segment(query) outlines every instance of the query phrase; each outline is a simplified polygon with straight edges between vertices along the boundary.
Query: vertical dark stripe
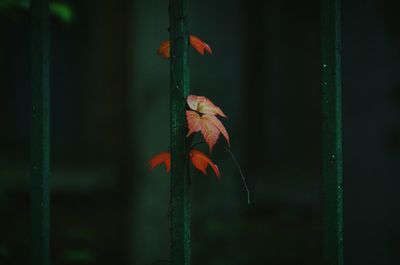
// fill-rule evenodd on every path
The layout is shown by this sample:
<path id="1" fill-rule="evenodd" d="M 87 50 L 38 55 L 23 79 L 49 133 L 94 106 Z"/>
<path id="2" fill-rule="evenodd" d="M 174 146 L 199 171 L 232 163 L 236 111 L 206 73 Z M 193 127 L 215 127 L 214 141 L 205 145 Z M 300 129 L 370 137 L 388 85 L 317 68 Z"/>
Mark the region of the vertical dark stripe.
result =
<path id="1" fill-rule="evenodd" d="M 322 118 L 323 134 L 322 138 L 323 144 L 323 165 L 324 195 L 324 265 L 339 265 L 343 264 L 343 207 L 342 152 L 341 89 L 341 13 L 340 0 L 322 0 L 321 13 L 322 56 Z"/>
<path id="2" fill-rule="evenodd" d="M 269 39 L 268 27 L 271 20 L 268 15 L 268 10 L 272 5 L 271 1 L 259 0 L 241 0 L 241 11 L 243 15 L 242 39 L 243 51 L 242 59 L 243 69 L 243 79 L 241 97 L 241 101 L 243 105 L 243 127 L 248 134 L 242 136 L 247 140 L 243 142 L 244 160 L 243 168 L 246 168 L 247 174 L 251 175 L 260 170 L 264 170 L 265 162 L 271 159 L 270 153 L 272 148 L 268 144 L 269 139 L 267 130 L 270 120 L 268 116 L 269 109 L 267 101 L 269 95 L 271 95 L 269 83 L 269 71 L 268 66 L 270 58 L 269 53 L 271 45 Z M 255 131 L 264 136 L 263 141 L 250 135 Z M 263 149 L 263 155 L 259 156 L 251 155 L 257 153 Z"/>
<path id="3" fill-rule="evenodd" d="M 31 229 L 30 233 L 31 239 L 31 265 L 49 265 L 49 192 L 49 181 L 50 171 L 49 160 L 50 146 L 49 123 L 49 105 L 50 101 L 49 94 L 49 0 L 31 0 L 30 4 L 31 18 L 30 22 L 31 26 L 31 95 L 32 99 L 31 114 L 31 181 L 30 185 L 31 189 Z"/>
<path id="4" fill-rule="evenodd" d="M 170 112 L 171 138 L 170 142 L 171 154 L 171 191 L 170 204 L 171 213 L 170 217 L 171 233 L 171 242 L 170 257 L 172 265 L 186 265 L 190 264 L 190 209 L 189 186 L 188 146 L 185 112 L 186 110 L 186 104 L 185 99 L 189 93 L 189 74 L 188 59 L 189 37 L 188 14 L 188 0 L 170 0 L 169 6 L 170 24 L 171 57 L 170 60 Z"/>

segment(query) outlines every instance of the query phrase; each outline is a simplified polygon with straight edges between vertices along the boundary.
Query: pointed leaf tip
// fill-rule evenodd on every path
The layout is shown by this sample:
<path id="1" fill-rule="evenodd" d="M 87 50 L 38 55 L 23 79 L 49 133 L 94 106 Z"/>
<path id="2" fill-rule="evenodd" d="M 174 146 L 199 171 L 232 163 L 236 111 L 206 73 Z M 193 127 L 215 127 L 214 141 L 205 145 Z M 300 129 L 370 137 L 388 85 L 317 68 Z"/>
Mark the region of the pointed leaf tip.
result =
<path id="1" fill-rule="evenodd" d="M 206 43 L 202 41 L 202 40 L 195 36 L 191 35 L 190 38 L 190 43 L 195 49 L 198 52 L 203 56 L 206 50 L 209 54 L 212 54 L 212 50 L 210 46 Z"/>
<path id="2" fill-rule="evenodd" d="M 218 140 L 220 133 L 223 135 L 229 145 L 230 145 L 230 141 L 228 133 L 225 128 L 221 122 L 216 116 L 207 114 L 200 115 L 197 111 L 187 110 L 186 115 L 188 128 L 188 132 L 187 136 L 189 136 L 193 133 L 201 131 L 203 137 L 208 145 L 211 153 L 214 146 Z"/>
<path id="3" fill-rule="evenodd" d="M 211 54 L 212 54 L 212 50 L 210 46 L 197 37 L 192 35 L 190 35 L 190 43 L 193 48 L 199 53 L 204 56 L 205 51 L 206 51 Z M 166 40 L 162 42 L 157 50 L 157 54 L 161 56 L 166 59 L 170 58 L 170 40 Z"/>
<path id="4" fill-rule="evenodd" d="M 214 172 L 217 178 L 220 179 L 220 173 L 218 168 L 216 164 L 212 162 L 210 158 L 202 152 L 196 149 L 192 149 L 190 152 L 190 156 L 192 163 L 196 169 L 197 169 L 205 175 L 207 175 L 207 167 L 210 166 Z"/>
<path id="5" fill-rule="evenodd" d="M 170 152 L 165 151 L 156 155 L 148 161 L 148 162 L 150 169 L 151 170 L 158 166 L 160 164 L 164 163 L 166 167 L 166 171 L 168 174 L 170 170 L 171 160 Z"/>
<path id="6" fill-rule="evenodd" d="M 169 59 L 170 57 L 170 41 L 168 40 L 166 40 L 162 42 L 160 46 L 157 50 L 157 54 L 165 58 L 165 59 Z"/>
<path id="7" fill-rule="evenodd" d="M 219 180 L 220 177 L 220 172 L 216 164 L 211 161 L 211 159 L 207 157 L 207 155 L 196 149 L 191 149 L 189 156 L 194 167 L 205 175 L 207 175 L 207 170 L 208 166 L 210 166 Z M 158 154 L 151 158 L 148 163 L 151 170 L 163 163 L 165 164 L 167 173 L 171 172 L 170 171 L 171 163 L 171 159 L 170 152 L 165 151 Z"/>

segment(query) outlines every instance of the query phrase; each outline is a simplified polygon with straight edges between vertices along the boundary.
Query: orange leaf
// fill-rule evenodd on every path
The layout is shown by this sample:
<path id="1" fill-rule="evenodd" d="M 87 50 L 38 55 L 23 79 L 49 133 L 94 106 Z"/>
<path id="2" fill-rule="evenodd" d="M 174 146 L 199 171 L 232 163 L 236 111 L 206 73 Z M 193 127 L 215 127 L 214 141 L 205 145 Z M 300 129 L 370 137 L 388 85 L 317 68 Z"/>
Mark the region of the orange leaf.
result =
<path id="1" fill-rule="evenodd" d="M 196 132 L 201 131 L 202 127 L 202 121 L 199 114 L 197 112 L 188 110 L 186 111 L 186 115 L 188 126 L 188 132 L 187 137 Z"/>
<path id="2" fill-rule="evenodd" d="M 148 163 L 151 171 L 153 169 L 160 164 L 164 163 L 165 164 L 167 173 L 170 171 L 171 159 L 170 152 L 165 151 L 156 155 L 151 159 L 150 159 Z"/>
<path id="3" fill-rule="evenodd" d="M 190 108 L 190 109 L 194 110 L 203 114 L 215 115 L 219 115 L 226 118 L 226 116 L 222 111 L 220 108 L 215 105 L 207 98 L 203 96 L 189 95 L 187 98 L 187 103 Z"/>
<path id="4" fill-rule="evenodd" d="M 202 116 L 203 120 L 205 120 L 208 124 L 208 122 L 212 124 L 222 133 L 226 140 L 229 146 L 230 144 L 229 136 L 225 128 L 221 122 L 216 116 L 212 115 L 206 115 L 206 114 Z"/>
<path id="5" fill-rule="evenodd" d="M 207 175 L 207 169 L 208 165 L 212 168 L 217 178 L 220 178 L 220 173 L 218 168 L 217 165 L 212 162 L 205 154 L 198 150 L 194 149 L 193 148 L 190 152 L 190 156 L 192 163 L 196 169 L 197 169 L 203 173 L 205 175 Z"/>
<path id="6" fill-rule="evenodd" d="M 197 37 L 192 35 L 190 35 L 190 43 L 196 50 L 198 52 L 202 55 L 204 55 L 205 51 L 205 49 L 208 53 L 212 54 L 212 50 L 209 45 L 201 40 Z"/>
<path id="7" fill-rule="evenodd" d="M 163 41 L 157 51 L 157 55 L 158 54 L 167 59 L 170 58 L 170 41 L 168 40 L 164 40 L 166 41 Z"/>
<path id="8" fill-rule="evenodd" d="M 213 147 L 216 143 L 219 137 L 220 133 L 222 133 L 227 141 L 229 146 L 229 136 L 225 128 L 219 120 L 213 115 L 203 114 L 205 115 L 200 116 L 197 112 L 188 110 L 186 113 L 187 121 L 189 130 L 187 136 L 189 136 L 193 133 L 200 131 L 209 147 L 211 152 Z"/>
<path id="9" fill-rule="evenodd" d="M 190 43 L 195 49 L 198 52 L 202 55 L 204 55 L 206 49 L 211 55 L 212 51 L 209 45 L 204 42 L 197 37 L 190 35 Z M 157 50 L 157 54 L 167 59 L 170 58 L 170 41 L 168 40 L 166 40 L 162 42 L 160 46 Z"/>
<path id="10" fill-rule="evenodd" d="M 220 178 L 220 173 L 218 168 L 216 164 L 212 162 L 210 158 L 208 158 L 205 154 L 198 150 L 194 149 L 193 148 L 190 152 L 190 158 L 194 167 L 200 171 L 205 175 L 207 174 L 207 167 L 210 166 L 213 170 L 217 177 L 218 178 Z M 170 170 L 171 159 L 170 152 L 165 151 L 160 153 L 156 155 L 149 161 L 150 169 L 151 170 L 153 169 L 160 164 L 165 163 L 167 174 Z"/>

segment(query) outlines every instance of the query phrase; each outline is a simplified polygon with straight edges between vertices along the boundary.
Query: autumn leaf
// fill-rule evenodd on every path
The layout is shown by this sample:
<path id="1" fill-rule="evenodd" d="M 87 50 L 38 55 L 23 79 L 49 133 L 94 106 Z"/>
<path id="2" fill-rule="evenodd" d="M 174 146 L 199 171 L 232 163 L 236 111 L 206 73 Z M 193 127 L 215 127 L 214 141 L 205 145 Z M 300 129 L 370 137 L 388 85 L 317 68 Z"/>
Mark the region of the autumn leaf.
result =
<path id="1" fill-rule="evenodd" d="M 189 95 L 187 98 L 187 103 L 190 109 L 191 109 L 202 114 L 217 115 L 227 118 L 227 116 L 223 113 L 221 109 L 215 105 L 207 98 L 203 96 Z"/>
<path id="2" fill-rule="evenodd" d="M 197 37 L 192 35 L 190 35 L 190 43 L 195 49 L 198 52 L 202 55 L 204 55 L 205 51 L 205 49 L 208 53 L 212 54 L 212 50 L 210 46 L 206 43 L 201 40 Z"/>
<path id="3" fill-rule="evenodd" d="M 230 144 L 229 136 L 225 128 L 221 122 L 216 116 L 217 115 L 224 117 L 226 116 L 219 107 L 215 105 L 207 98 L 203 96 L 189 95 L 187 98 L 187 103 L 190 109 L 186 111 L 186 115 L 188 127 L 188 137 L 192 134 L 200 131 L 209 147 L 211 152 L 219 137 L 220 133 L 224 136 L 228 144 Z"/>
<path id="4" fill-rule="evenodd" d="M 170 152 L 165 151 L 156 155 L 151 159 L 150 159 L 148 163 L 151 171 L 153 169 L 160 164 L 164 163 L 166 167 L 166 172 L 168 173 L 170 170 L 171 161 Z"/>
<path id="5" fill-rule="evenodd" d="M 197 37 L 192 35 L 190 35 L 190 43 L 194 49 L 202 55 L 204 55 L 205 51 L 206 51 L 211 54 L 212 50 L 210 46 L 206 43 L 201 40 Z M 170 41 L 166 40 L 162 42 L 160 46 L 157 50 L 157 54 L 167 59 L 170 58 Z"/>
<path id="6" fill-rule="evenodd" d="M 170 58 L 170 41 L 168 40 L 164 41 L 163 41 L 157 51 L 157 54 L 162 56 L 163 57 L 167 59 Z"/>
<path id="7" fill-rule="evenodd" d="M 192 149 L 190 152 L 190 156 L 192 163 L 196 169 L 200 171 L 205 175 L 207 175 L 207 170 L 208 166 L 210 166 L 214 172 L 218 179 L 219 177 L 220 179 L 220 173 L 218 168 L 216 164 L 212 162 L 210 158 L 209 158 L 202 152 L 196 149 Z"/>
<path id="8" fill-rule="evenodd" d="M 206 157 L 208 156 L 196 149 L 192 149 L 190 152 L 190 158 L 192 163 L 194 167 L 205 175 L 207 175 L 207 170 L 208 166 L 210 166 L 214 172 L 218 179 L 219 177 L 220 179 L 220 173 L 218 168 L 216 164 L 212 162 L 210 158 Z M 170 170 L 171 160 L 170 152 L 165 151 L 160 153 L 156 155 L 151 159 L 150 159 L 148 163 L 150 167 L 150 170 L 154 169 L 154 168 L 163 163 L 164 163 L 166 167 L 166 171 L 168 174 Z"/>
<path id="9" fill-rule="evenodd" d="M 197 112 L 189 110 L 185 112 L 186 114 L 188 126 L 188 132 L 187 137 L 196 132 L 200 131 L 209 147 L 211 152 L 219 137 L 220 133 L 222 133 L 226 140 L 229 146 L 230 145 L 229 140 L 229 136 L 225 128 L 221 122 L 213 115 L 204 114 L 200 116 Z"/>

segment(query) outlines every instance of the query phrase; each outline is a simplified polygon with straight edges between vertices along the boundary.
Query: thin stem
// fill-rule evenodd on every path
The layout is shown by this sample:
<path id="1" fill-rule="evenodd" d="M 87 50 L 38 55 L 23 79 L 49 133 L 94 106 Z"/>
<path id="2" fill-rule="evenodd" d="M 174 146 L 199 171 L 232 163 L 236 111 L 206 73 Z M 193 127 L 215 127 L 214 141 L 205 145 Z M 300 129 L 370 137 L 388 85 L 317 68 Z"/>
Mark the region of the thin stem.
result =
<path id="1" fill-rule="evenodd" d="M 198 145 L 203 144 L 205 144 L 205 142 L 203 141 L 199 142 L 198 142 L 191 145 L 191 148 L 193 148 Z"/>
<path id="2" fill-rule="evenodd" d="M 251 203 L 250 198 L 250 191 L 241 168 L 235 156 L 230 148 L 225 146 L 224 148 L 231 156 L 241 176 L 242 181 L 247 195 L 247 203 L 249 204 Z M 201 144 L 206 144 L 206 142 L 202 141 L 200 142 L 198 142 L 192 145 L 191 144 L 191 148 Z"/>
<path id="3" fill-rule="evenodd" d="M 226 151 L 230 154 L 241 176 L 242 181 L 247 195 L 247 203 L 249 204 L 251 203 L 250 198 L 250 191 L 247 184 L 243 173 L 239 164 L 232 151 L 229 147 L 224 147 Z"/>

